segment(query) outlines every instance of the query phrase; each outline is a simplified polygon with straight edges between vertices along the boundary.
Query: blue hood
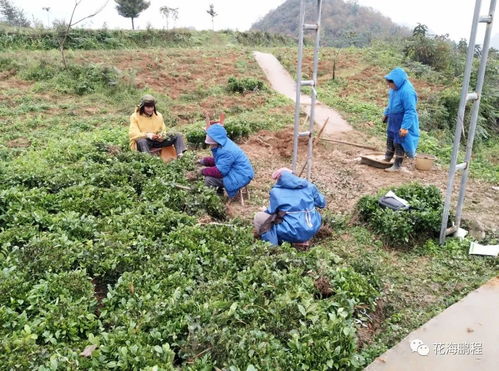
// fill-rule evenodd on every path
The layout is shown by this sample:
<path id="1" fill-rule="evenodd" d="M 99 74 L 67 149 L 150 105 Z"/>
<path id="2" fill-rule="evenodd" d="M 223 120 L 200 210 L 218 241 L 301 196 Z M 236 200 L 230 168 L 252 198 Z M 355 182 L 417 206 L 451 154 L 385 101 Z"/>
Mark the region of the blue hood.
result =
<path id="1" fill-rule="evenodd" d="M 227 141 L 227 133 L 225 128 L 219 124 L 213 124 L 208 128 L 207 133 L 212 139 L 222 146 L 224 146 Z"/>
<path id="2" fill-rule="evenodd" d="M 299 177 L 288 171 L 283 171 L 277 182 L 277 183 L 273 186 L 278 188 L 295 189 L 299 189 L 307 187 L 308 183 L 305 179 Z"/>
<path id="3" fill-rule="evenodd" d="M 395 84 L 397 89 L 400 89 L 403 84 L 407 81 L 408 77 L 406 73 L 402 68 L 398 67 L 394 69 L 390 72 L 390 73 L 383 77 L 388 80 L 392 80 Z"/>

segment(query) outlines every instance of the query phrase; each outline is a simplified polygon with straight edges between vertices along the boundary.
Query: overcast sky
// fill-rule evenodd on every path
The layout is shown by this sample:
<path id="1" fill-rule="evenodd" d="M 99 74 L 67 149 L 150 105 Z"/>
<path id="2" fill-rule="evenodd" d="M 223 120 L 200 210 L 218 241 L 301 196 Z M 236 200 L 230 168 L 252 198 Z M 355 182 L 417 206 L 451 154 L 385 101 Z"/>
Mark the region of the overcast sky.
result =
<path id="1" fill-rule="evenodd" d="M 145 29 L 149 24 L 155 28 L 165 28 L 165 21 L 159 13 L 159 7 L 164 6 L 179 8 L 179 17 L 176 23 L 176 27 L 192 27 L 198 30 L 211 29 L 211 19 L 207 12 L 210 3 L 214 4 L 214 9 L 219 14 L 215 18 L 215 29 L 231 29 L 243 31 L 248 29 L 252 24 L 271 10 L 276 8 L 286 0 L 150 0 L 151 4 L 135 21 L 136 28 Z M 448 33 L 452 39 L 457 41 L 462 38 L 469 39 L 471 23 L 475 0 L 358 0 L 358 4 L 375 8 L 397 23 L 413 27 L 419 22 L 425 24 L 434 32 L 438 34 Z M 51 24 L 54 19 L 68 20 L 75 0 L 10 0 L 14 5 L 24 10 L 26 15 L 39 19 L 44 25 Z M 115 0 L 109 0 L 104 10 L 97 16 L 83 23 L 84 27 L 101 28 L 104 24 L 109 28 L 131 28 L 130 19 L 119 16 L 115 8 Z M 91 13 L 104 4 L 106 0 L 81 0 L 81 5 L 77 8 L 76 19 L 81 18 Z M 490 0 L 483 0 L 481 15 L 487 12 Z M 493 34 L 498 33 L 499 27 L 496 20 Z M 49 12 L 42 10 L 43 7 L 51 7 Z M 477 43 L 482 41 L 477 38 Z"/>

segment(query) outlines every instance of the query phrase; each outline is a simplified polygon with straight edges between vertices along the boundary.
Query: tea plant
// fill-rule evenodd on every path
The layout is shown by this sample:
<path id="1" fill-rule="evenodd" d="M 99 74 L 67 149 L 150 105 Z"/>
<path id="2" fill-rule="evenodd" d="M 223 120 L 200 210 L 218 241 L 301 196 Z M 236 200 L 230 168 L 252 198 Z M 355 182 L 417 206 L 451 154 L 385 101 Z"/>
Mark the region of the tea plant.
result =
<path id="1" fill-rule="evenodd" d="M 392 246 L 413 246 L 430 238 L 436 237 L 440 229 L 440 222 L 443 209 L 443 204 L 440 192 L 435 186 L 425 186 L 415 183 L 399 187 L 391 190 L 398 196 L 406 200 L 411 207 L 409 210 L 395 211 L 388 208 L 382 208 L 377 202 L 389 189 L 383 189 L 373 196 L 364 196 L 358 201 L 357 208 L 361 221 L 367 223 L 372 230 L 383 238 L 386 243 Z"/>
<path id="2" fill-rule="evenodd" d="M 239 79 L 234 77 L 229 77 L 227 85 L 228 92 L 244 94 L 244 93 L 251 92 L 259 91 L 264 89 L 264 85 L 263 81 L 253 78 L 243 78 Z"/>

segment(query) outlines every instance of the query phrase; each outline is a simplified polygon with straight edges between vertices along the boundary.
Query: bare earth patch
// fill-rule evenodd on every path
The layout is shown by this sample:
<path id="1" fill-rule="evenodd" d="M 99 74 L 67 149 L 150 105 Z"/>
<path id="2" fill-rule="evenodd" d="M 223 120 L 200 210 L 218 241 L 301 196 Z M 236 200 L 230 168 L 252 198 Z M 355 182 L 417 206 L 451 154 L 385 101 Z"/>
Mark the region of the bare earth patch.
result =
<path id="1" fill-rule="evenodd" d="M 381 188 L 398 186 L 411 182 L 417 182 L 427 185 L 434 185 L 445 192 L 448 174 L 447 170 L 437 165 L 431 171 L 421 171 L 414 168 L 406 172 L 390 173 L 360 163 L 360 156 L 373 151 L 342 144 L 331 143 L 322 141 L 314 147 L 314 158 L 312 180 L 328 199 L 328 208 L 335 213 L 349 213 L 353 211 L 357 202 L 362 196 L 376 193 Z M 274 170 L 281 167 L 290 167 L 293 141 L 292 129 L 286 129 L 276 132 L 262 131 L 252 136 L 241 144 L 241 148 L 247 153 L 255 169 L 255 177 L 250 186 L 252 190 L 265 205 L 268 201 L 268 193 L 273 183 L 271 175 Z M 495 231 L 499 217 L 496 205 L 499 201 L 499 192 L 493 189 L 491 184 L 476 180 L 470 180 L 467 187 L 463 220 L 478 221 L 486 230 Z M 334 138 L 359 144 L 374 143 L 382 152 L 385 148 L 381 142 L 354 131 Z M 231 211 L 232 215 L 248 219 L 262 206 L 254 201 L 242 207 L 232 204 Z M 299 162 L 297 169 L 302 170 L 302 162 L 305 158 L 306 143 L 303 139 L 299 144 Z M 454 193 L 458 192 L 456 184 Z"/>

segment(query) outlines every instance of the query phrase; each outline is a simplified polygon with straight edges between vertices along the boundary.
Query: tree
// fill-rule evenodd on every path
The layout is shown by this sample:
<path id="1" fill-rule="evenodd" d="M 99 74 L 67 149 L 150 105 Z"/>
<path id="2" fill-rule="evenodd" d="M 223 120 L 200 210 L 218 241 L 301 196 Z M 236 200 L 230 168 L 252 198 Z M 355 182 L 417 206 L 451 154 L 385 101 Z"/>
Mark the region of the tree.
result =
<path id="1" fill-rule="evenodd" d="M 413 30 L 413 31 L 412 35 L 415 37 L 419 36 L 422 37 L 426 37 L 427 31 L 428 31 L 428 27 L 426 25 L 419 23 L 418 24 Z"/>
<path id="2" fill-rule="evenodd" d="M 50 9 L 52 8 L 48 7 L 42 7 L 42 11 L 43 10 L 47 12 L 47 27 L 50 27 Z"/>
<path id="3" fill-rule="evenodd" d="M 18 27 L 30 27 L 30 22 L 25 16 L 22 10 L 18 9 L 12 5 L 9 0 L 0 0 L 0 12 L 5 18 L 6 22 L 10 25 Z"/>
<path id="4" fill-rule="evenodd" d="M 457 50 L 461 53 L 466 54 L 467 52 L 468 47 L 466 39 L 461 39 L 458 44 L 457 46 Z"/>
<path id="5" fill-rule="evenodd" d="M 214 31 L 214 16 L 215 18 L 218 14 L 215 12 L 214 8 L 214 4 L 210 4 L 208 9 L 207 12 L 211 17 L 212 21 L 212 27 Z"/>
<path id="6" fill-rule="evenodd" d="M 169 18 L 171 17 L 174 21 L 178 19 L 178 8 L 171 8 L 167 6 L 162 6 L 164 7 L 160 7 L 160 13 L 165 17 L 166 21 L 166 28 L 168 31 L 169 27 Z"/>
<path id="7" fill-rule="evenodd" d="M 174 8 L 172 12 L 172 18 L 174 22 L 173 28 L 177 27 L 176 26 L 176 22 L 178 19 L 178 8 Z"/>
<path id="8" fill-rule="evenodd" d="M 109 0 L 108 0 L 98 9 L 93 13 L 80 19 L 77 21 L 73 21 L 75 13 L 77 8 L 83 0 L 75 0 L 75 2 L 71 16 L 69 21 L 67 24 L 65 23 L 58 27 L 60 35 L 60 50 L 64 67 L 67 68 L 67 63 L 65 57 L 64 51 L 65 47 L 65 43 L 69 34 L 71 27 L 75 26 L 76 24 L 80 23 L 85 20 L 95 16 L 103 10 L 107 4 Z"/>
<path id="9" fill-rule="evenodd" d="M 150 2 L 143 0 L 115 0 L 116 5 L 117 4 L 116 8 L 119 14 L 120 15 L 127 18 L 131 18 L 132 26 L 133 31 L 134 29 L 134 18 L 137 18 L 141 12 L 145 10 L 150 6 Z"/>

